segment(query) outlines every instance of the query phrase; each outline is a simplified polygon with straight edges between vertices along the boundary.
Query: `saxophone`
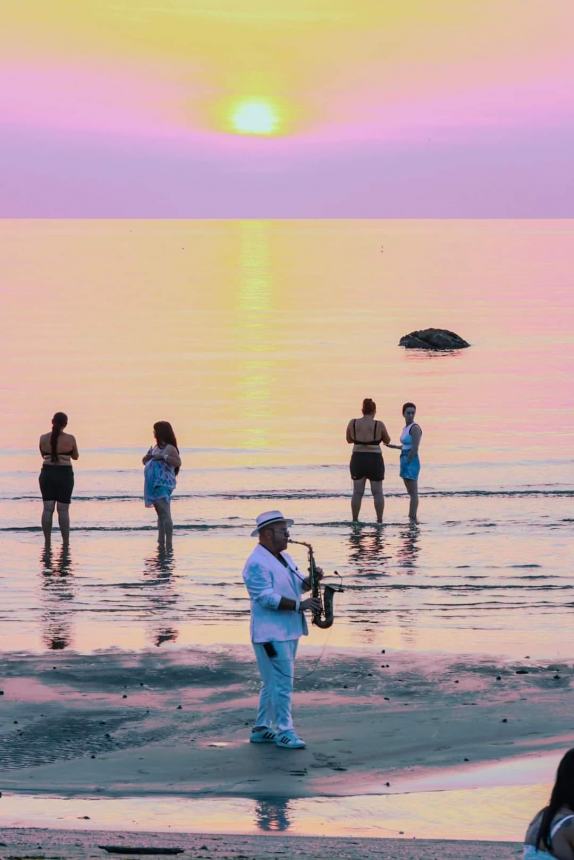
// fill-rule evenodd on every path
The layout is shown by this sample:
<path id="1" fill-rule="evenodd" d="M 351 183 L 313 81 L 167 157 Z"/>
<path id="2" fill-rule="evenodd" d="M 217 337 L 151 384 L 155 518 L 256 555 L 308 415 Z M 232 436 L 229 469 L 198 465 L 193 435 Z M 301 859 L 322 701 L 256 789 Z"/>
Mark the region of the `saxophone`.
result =
<path id="1" fill-rule="evenodd" d="M 308 552 L 310 589 L 312 597 L 320 600 L 321 604 L 321 609 L 312 612 L 312 623 L 322 629 L 326 629 L 332 626 L 334 619 L 333 605 L 334 601 L 334 593 L 344 591 L 341 585 L 324 585 L 322 593 L 312 546 L 308 543 L 289 539 L 289 543 L 301 545 L 306 547 Z M 339 576 L 338 571 L 333 572 Z"/>

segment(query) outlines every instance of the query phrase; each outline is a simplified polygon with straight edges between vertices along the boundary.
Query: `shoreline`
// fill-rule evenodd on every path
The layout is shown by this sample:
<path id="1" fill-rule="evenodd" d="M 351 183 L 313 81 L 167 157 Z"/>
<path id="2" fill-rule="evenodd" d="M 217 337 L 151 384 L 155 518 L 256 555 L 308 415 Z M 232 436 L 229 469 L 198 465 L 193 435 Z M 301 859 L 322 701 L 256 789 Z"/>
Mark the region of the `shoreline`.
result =
<path id="1" fill-rule="evenodd" d="M 204 860 L 227 860 L 231 857 L 241 857 L 252 860 L 281 856 L 297 858 L 312 857 L 318 860 L 413 860 L 435 860 L 440 856 L 441 860 L 481 860 L 486 856 L 495 860 L 517 860 L 522 855 L 519 843 L 478 841 L 347 838 L 322 836 L 312 837 L 265 835 L 256 836 L 178 833 L 128 834 L 122 831 L 89 831 L 85 832 L 23 828 L 5 829 L 0 834 L 0 850 L 5 848 L 5 856 L 14 856 L 21 852 L 29 857 L 32 851 L 56 851 L 60 860 L 79 860 L 83 858 L 102 858 L 122 855 L 106 852 L 100 845 L 147 849 L 146 855 L 154 848 L 169 848 L 182 850 L 180 856 L 200 858 Z M 150 854 L 160 858 L 160 853 Z"/>
<path id="2" fill-rule="evenodd" d="M 344 839 L 387 839 L 444 840 L 504 842 L 522 839 L 525 829 L 523 823 L 533 808 L 540 808 L 551 787 L 514 786 L 510 800 L 507 786 L 477 789 L 424 791 L 399 794 L 330 797 L 285 798 L 277 797 L 245 798 L 205 795 L 200 797 L 164 795 L 117 796 L 109 795 L 56 797 L 49 793 L 42 795 L 25 793 L 3 794 L 0 806 L 0 830 L 24 827 L 32 829 L 64 829 L 75 832 L 96 831 L 103 832 L 121 828 L 126 834 L 141 835 L 161 831 L 192 834 L 209 833 L 230 836 L 252 836 L 276 833 L 300 838 L 324 833 Z M 505 819 L 500 823 L 500 808 L 505 808 Z"/>
<path id="3" fill-rule="evenodd" d="M 465 757 L 463 763 L 432 767 L 423 765 L 395 770 L 392 784 L 388 781 L 361 779 L 359 775 L 346 772 L 343 786 L 336 782 L 331 786 L 327 778 L 322 783 L 324 790 L 316 793 L 270 792 L 267 786 L 259 788 L 241 786 L 239 790 L 221 790 L 191 786 L 130 785 L 128 793 L 122 785 L 110 789 L 99 785 L 91 790 L 65 786 L 36 785 L 30 786 L 19 780 L 12 783 L 4 777 L 0 797 L 21 796 L 36 798 L 102 800 L 100 799 L 144 801 L 149 798 L 197 801 L 207 798 L 222 801 L 228 800 L 271 801 L 339 801 L 361 798 L 387 798 L 466 791 L 479 791 L 504 786 L 531 786 L 552 783 L 549 778 L 561 754 L 564 744 L 574 740 L 574 735 L 546 736 L 540 746 L 525 753 L 471 762 Z M 294 770 L 289 772 L 301 776 L 303 771 L 297 769 L 302 750 L 291 757 Z M 214 743 L 208 746 L 224 751 L 227 745 Z M 287 757 L 283 756 L 276 760 L 282 765 Z M 334 766 L 335 770 L 346 771 L 343 767 Z"/>

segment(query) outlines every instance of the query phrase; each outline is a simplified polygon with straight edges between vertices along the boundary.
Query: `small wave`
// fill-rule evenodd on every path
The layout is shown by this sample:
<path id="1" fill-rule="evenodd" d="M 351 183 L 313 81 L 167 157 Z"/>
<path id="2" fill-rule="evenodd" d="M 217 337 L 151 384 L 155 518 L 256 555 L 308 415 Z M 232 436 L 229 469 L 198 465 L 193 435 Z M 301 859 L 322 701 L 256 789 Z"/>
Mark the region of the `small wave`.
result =
<path id="1" fill-rule="evenodd" d="M 104 532 L 121 533 L 157 531 L 157 524 L 135 526 L 107 525 L 97 526 L 99 525 L 81 525 L 72 527 L 71 531 L 75 533 L 88 532 Z M 205 531 L 227 529 L 246 529 L 247 525 L 216 524 L 180 524 L 173 525 L 174 531 Z M 43 531 L 41 526 L 9 526 L 7 527 L 0 527 L 0 532 L 7 533 L 35 533 Z"/>
<path id="2" fill-rule="evenodd" d="M 350 592 L 367 590 L 376 591 L 415 591 L 445 593 L 466 593 L 477 592 L 482 593 L 512 591 L 561 591 L 574 589 L 574 584 L 544 584 L 528 586 L 514 583 L 486 583 L 482 584 L 458 583 L 445 584 L 441 586 L 434 584 L 389 582 L 376 585 L 352 581 L 348 574 L 345 577 L 345 590 Z M 365 577 L 359 575 L 361 579 Z"/>
<path id="3" fill-rule="evenodd" d="M 511 568 L 519 569 L 540 568 L 541 566 L 540 564 L 534 563 L 527 563 L 525 564 L 518 564 L 510 565 Z"/>
<path id="4" fill-rule="evenodd" d="M 174 500 L 212 499 L 237 500 L 303 500 L 326 499 L 349 499 L 351 491 L 325 491 L 313 489 L 305 490 L 268 490 L 256 492 L 246 491 L 176 493 Z M 530 490 L 526 489 L 504 490 L 431 490 L 418 493 L 421 498 L 475 498 L 479 497 L 512 498 L 569 498 L 574 496 L 574 490 Z M 74 502 L 142 502 L 141 494 L 101 493 L 103 494 L 75 495 Z M 34 494 L 22 494 L 10 496 L 3 496 L 1 501 L 38 501 L 38 496 Z M 385 492 L 386 498 L 404 498 L 405 492 Z M 572 518 L 562 518 L 560 522 L 574 522 Z M 457 521 L 448 521 L 448 524 L 457 524 Z"/>
<path id="5" fill-rule="evenodd" d="M 225 492 L 199 492 L 191 493 L 177 492 L 174 496 L 174 501 L 183 500 L 207 499 L 244 500 L 303 500 L 349 498 L 352 492 L 332 492 L 316 490 L 310 490 L 276 491 L 271 490 L 257 492 L 247 491 Z M 73 502 L 114 502 L 123 501 L 143 503 L 143 497 L 139 494 L 107 493 L 109 494 L 74 495 Z M 2 501 L 39 501 L 38 495 L 32 494 L 23 494 L 19 495 L 0 497 Z M 395 493 L 387 493 L 388 497 L 393 495 L 398 496 L 405 494 Z"/>

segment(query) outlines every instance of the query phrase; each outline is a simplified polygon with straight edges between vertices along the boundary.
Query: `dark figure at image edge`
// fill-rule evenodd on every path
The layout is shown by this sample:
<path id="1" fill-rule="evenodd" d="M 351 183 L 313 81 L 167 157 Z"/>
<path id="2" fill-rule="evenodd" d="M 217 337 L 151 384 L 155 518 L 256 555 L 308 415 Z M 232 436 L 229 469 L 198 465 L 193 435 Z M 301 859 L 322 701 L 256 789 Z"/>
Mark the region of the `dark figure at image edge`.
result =
<path id="1" fill-rule="evenodd" d="M 523 860 L 549 860 L 554 857 L 558 860 L 573 860 L 574 856 L 574 749 L 569 749 L 559 763 L 554 784 L 548 805 L 539 811 L 529 826 L 524 840 Z"/>

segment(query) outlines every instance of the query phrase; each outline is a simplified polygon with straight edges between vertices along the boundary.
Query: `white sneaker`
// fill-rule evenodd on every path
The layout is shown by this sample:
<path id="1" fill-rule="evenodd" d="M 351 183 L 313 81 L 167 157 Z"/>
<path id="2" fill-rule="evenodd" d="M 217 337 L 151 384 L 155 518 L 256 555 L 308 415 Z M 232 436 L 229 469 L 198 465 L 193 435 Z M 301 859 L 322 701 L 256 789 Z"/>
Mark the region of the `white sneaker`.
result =
<path id="1" fill-rule="evenodd" d="M 292 750 L 297 749 L 305 749 L 306 745 L 304 741 L 298 736 L 294 730 L 288 730 L 277 734 L 274 741 L 279 748 Z"/>
<path id="2" fill-rule="evenodd" d="M 257 727 L 251 730 L 250 743 L 260 744 L 273 743 L 276 738 L 276 733 L 271 729 L 267 727 Z"/>

